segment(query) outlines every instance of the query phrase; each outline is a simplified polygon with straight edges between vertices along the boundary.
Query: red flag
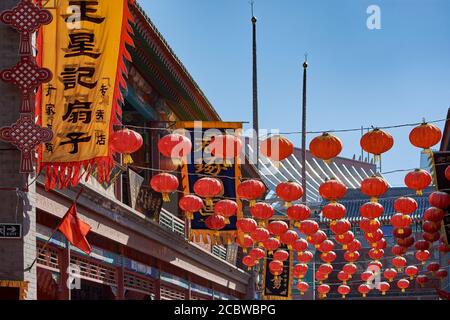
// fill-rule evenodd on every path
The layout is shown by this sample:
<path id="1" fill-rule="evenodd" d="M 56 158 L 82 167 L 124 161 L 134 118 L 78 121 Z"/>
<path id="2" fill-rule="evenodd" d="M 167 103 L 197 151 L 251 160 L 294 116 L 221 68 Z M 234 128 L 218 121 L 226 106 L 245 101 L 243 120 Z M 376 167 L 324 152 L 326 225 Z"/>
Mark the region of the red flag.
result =
<path id="1" fill-rule="evenodd" d="M 89 254 L 91 253 L 91 248 L 86 238 L 87 233 L 89 232 L 91 228 L 90 225 L 83 221 L 78 218 L 76 210 L 76 204 L 74 203 L 69 209 L 63 218 L 59 228 L 60 233 L 61 231 L 70 243 L 86 253 Z"/>

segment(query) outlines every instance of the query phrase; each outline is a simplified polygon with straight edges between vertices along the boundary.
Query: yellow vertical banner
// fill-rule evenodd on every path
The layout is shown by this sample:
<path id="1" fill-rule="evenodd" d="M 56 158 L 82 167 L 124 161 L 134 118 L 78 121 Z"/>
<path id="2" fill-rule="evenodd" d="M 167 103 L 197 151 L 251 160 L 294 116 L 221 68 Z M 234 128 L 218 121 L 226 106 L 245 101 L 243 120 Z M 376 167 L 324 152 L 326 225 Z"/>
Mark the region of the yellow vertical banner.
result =
<path id="1" fill-rule="evenodd" d="M 100 184 L 108 178 L 110 171 L 114 165 L 110 137 L 113 131 L 113 126 L 120 124 L 122 96 L 121 90 L 126 88 L 124 77 L 126 73 L 125 60 L 132 60 L 125 45 L 133 45 L 129 5 L 133 4 L 134 0 L 54 0 L 41 2 L 42 7 L 50 11 L 54 17 L 52 23 L 41 28 L 38 37 L 38 61 L 40 65 L 51 70 L 53 74 L 52 81 L 42 86 L 37 97 L 37 113 L 39 123 L 44 127 L 50 128 L 54 134 L 53 140 L 43 145 L 39 153 L 39 170 L 45 170 L 47 178 L 46 188 L 75 186 L 84 173 L 86 179 L 95 168 Z"/>

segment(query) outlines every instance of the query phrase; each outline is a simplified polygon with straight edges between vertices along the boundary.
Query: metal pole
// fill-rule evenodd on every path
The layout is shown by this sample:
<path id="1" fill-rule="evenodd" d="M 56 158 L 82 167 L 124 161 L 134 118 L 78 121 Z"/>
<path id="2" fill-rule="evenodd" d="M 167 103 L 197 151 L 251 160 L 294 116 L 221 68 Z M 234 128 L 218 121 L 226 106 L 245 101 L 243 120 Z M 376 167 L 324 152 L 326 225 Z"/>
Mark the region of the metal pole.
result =
<path id="1" fill-rule="evenodd" d="M 252 18 L 251 18 L 253 33 L 253 132 L 253 138 L 256 143 L 255 148 L 255 155 L 256 167 L 259 168 L 259 138 L 258 134 L 259 130 L 258 115 L 258 101 L 257 78 L 257 57 L 256 34 L 256 24 L 257 20 L 255 16 L 253 16 L 253 2 L 252 4 Z"/>
<path id="2" fill-rule="evenodd" d="M 308 64 L 305 56 L 305 61 L 303 64 L 303 86 L 302 109 L 302 157 L 301 161 L 302 165 L 302 187 L 304 192 L 302 200 L 306 205 L 307 194 L 307 190 L 306 169 L 306 86 L 307 74 L 307 70 Z"/>

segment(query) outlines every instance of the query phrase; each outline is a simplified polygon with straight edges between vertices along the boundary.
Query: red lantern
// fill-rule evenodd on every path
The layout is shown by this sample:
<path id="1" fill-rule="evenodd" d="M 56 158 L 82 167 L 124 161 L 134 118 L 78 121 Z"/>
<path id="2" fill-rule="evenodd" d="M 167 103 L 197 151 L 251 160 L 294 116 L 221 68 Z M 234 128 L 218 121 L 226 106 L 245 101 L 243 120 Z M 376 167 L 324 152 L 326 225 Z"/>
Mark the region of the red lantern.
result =
<path id="1" fill-rule="evenodd" d="M 341 294 L 343 299 L 345 299 L 347 294 L 351 293 L 350 292 L 350 287 L 346 285 L 340 285 L 338 288 L 338 293 Z"/>
<path id="2" fill-rule="evenodd" d="M 409 227 L 405 227 L 407 228 L 394 228 L 392 232 L 394 237 L 398 238 L 402 238 L 402 239 L 410 237 L 412 233 L 412 229 Z"/>
<path id="3" fill-rule="evenodd" d="M 182 197 L 179 202 L 179 207 L 185 212 L 186 218 L 190 220 L 193 219 L 193 213 L 196 212 L 200 211 L 203 207 L 203 202 L 201 198 L 197 196 L 193 195 L 187 195 L 183 197 Z"/>
<path id="4" fill-rule="evenodd" d="M 404 214 L 411 214 L 415 212 L 417 210 L 418 206 L 417 202 L 412 198 L 410 197 L 398 197 L 394 202 L 394 208 L 396 212 Z"/>
<path id="5" fill-rule="evenodd" d="M 304 192 L 302 187 L 297 183 L 295 182 L 290 181 L 286 182 L 283 182 L 277 185 L 276 190 L 275 188 L 276 193 L 281 199 L 285 201 L 285 207 L 287 207 L 291 206 L 291 202 L 297 200 L 301 198 Z"/>
<path id="6" fill-rule="evenodd" d="M 362 218 L 360 221 L 359 226 L 360 224 L 360 229 L 364 232 L 368 233 L 373 232 L 380 228 L 381 224 L 378 219 L 372 219 Z"/>
<path id="7" fill-rule="evenodd" d="M 331 251 L 327 252 L 323 252 L 320 256 L 321 260 L 325 262 L 326 263 L 332 263 L 337 257 L 336 253 L 334 251 Z"/>
<path id="8" fill-rule="evenodd" d="M 135 152 L 141 148 L 143 144 L 143 140 L 142 136 L 138 133 L 132 130 L 126 128 L 124 129 L 113 132 L 111 137 L 111 141 L 112 149 L 116 152 L 123 154 L 123 161 L 124 165 L 133 163 L 133 159 L 132 159 L 130 154 Z"/>
<path id="9" fill-rule="evenodd" d="M 265 186 L 261 181 L 252 179 L 251 180 L 247 180 L 240 183 L 237 188 L 237 194 L 239 198 L 246 200 L 250 202 L 250 207 L 251 207 L 256 204 L 256 199 L 261 198 L 264 194 L 266 192 L 266 188 Z"/>
<path id="10" fill-rule="evenodd" d="M 274 235 L 278 237 L 287 232 L 289 228 L 286 222 L 276 220 L 278 221 L 273 221 L 269 223 L 268 228 L 269 232 Z"/>
<path id="11" fill-rule="evenodd" d="M 254 241 L 259 243 L 260 246 L 262 246 L 262 242 L 268 239 L 270 235 L 269 231 L 267 229 L 260 227 L 257 228 L 251 232 L 251 236 L 254 240 Z"/>
<path id="12" fill-rule="evenodd" d="M 223 191 L 223 186 L 220 180 L 215 178 L 205 177 L 201 178 L 194 183 L 194 192 L 205 199 L 206 206 L 212 206 L 213 202 L 212 198 L 219 196 Z"/>
<path id="13" fill-rule="evenodd" d="M 361 242 L 359 240 L 355 239 L 354 240 L 347 244 L 347 247 L 349 251 L 359 251 L 361 247 Z"/>
<path id="14" fill-rule="evenodd" d="M 281 136 L 277 135 L 278 136 L 273 136 L 261 142 L 260 147 L 261 154 L 270 159 L 276 162 L 282 161 L 287 158 L 293 154 L 294 148 L 293 144 L 287 139 Z"/>
<path id="15" fill-rule="evenodd" d="M 344 259 L 348 262 L 354 262 L 358 260 L 360 256 L 359 252 L 357 251 L 346 251 L 344 254 Z"/>
<path id="16" fill-rule="evenodd" d="M 383 265 L 381 262 L 376 260 L 377 261 L 373 261 L 369 262 L 368 266 L 368 270 L 373 271 L 371 272 L 376 273 L 378 272 L 382 269 Z"/>
<path id="17" fill-rule="evenodd" d="M 230 224 L 229 218 L 236 215 L 238 208 L 238 206 L 236 202 L 232 200 L 219 200 L 214 206 L 214 211 L 216 215 L 220 215 L 224 217 L 225 217 L 226 223 L 226 224 Z"/>
<path id="18" fill-rule="evenodd" d="M 233 135 L 227 134 L 221 134 L 212 138 L 210 143 L 207 148 L 211 153 L 211 154 L 217 158 L 225 160 L 225 163 L 231 159 L 232 161 L 235 157 L 239 156 L 242 150 L 242 144 L 241 140 L 237 137 Z"/>
<path id="19" fill-rule="evenodd" d="M 428 200 L 431 207 L 434 207 L 446 210 L 450 203 L 450 197 L 446 192 L 436 191 L 429 195 Z"/>
<path id="20" fill-rule="evenodd" d="M 348 277 L 351 278 L 353 274 L 355 274 L 357 271 L 357 266 L 355 264 L 351 263 L 348 263 L 343 266 L 343 271 L 350 276 Z"/>
<path id="21" fill-rule="evenodd" d="M 408 248 L 413 245 L 415 241 L 414 242 L 414 237 L 410 236 L 410 237 L 399 239 L 397 239 L 397 244 L 405 248 Z"/>
<path id="22" fill-rule="evenodd" d="M 383 272 L 385 278 L 390 282 L 392 282 L 395 277 L 397 276 L 397 272 L 396 270 L 392 268 L 389 268 L 385 270 L 384 273 Z"/>
<path id="23" fill-rule="evenodd" d="M 377 289 L 381 292 L 382 295 L 385 295 L 388 290 L 389 292 L 390 286 L 390 284 L 386 282 L 380 282 L 378 285 Z"/>
<path id="24" fill-rule="evenodd" d="M 341 140 L 337 137 L 331 134 L 325 132 L 320 136 L 318 136 L 312 139 L 309 145 L 309 149 L 313 156 L 320 159 L 324 160 L 326 163 L 330 163 L 332 158 L 337 157 L 342 150 L 342 144 Z"/>
<path id="25" fill-rule="evenodd" d="M 344 197 L 347 191 L 347 187 L 343 183 L 339 181 L 334 178 L 330 178 L 332 179 L 327 180 L 319 186 L 319 193 L 322 198 L 333 202 L 337 201 L 339 199 Z"/>
<path id="26" fill-rule="evenodd" d="M 438 249 L 441 252 L 445 254 L 449 252 L 450 252 L 450 245 L 448 245 L 444 243 L 440 243 Z"/>
<path id="27" fill-rule="evenodd" d="M 444 269 L 438 269 L 440 270 L 436 271 L 435 276 L 441 280 L 441 281 L 447 277 L 448 276 L 448 272 Z"/>
<path id="28" fill-rule="evenodd" d="M 372 248 L 381 249 L 385 249 L 387 245 L 386 239 L 382 238 L 376 242 L 371 244 L 372 246 Z"/>
<path id="29" fill-rule="evenodd" d="M 384 194 L 387 190 L 388 189 L 388 185 L 386 181 L 382 178 L 377 176 L 373 176 L 362 180 L 361 185 L 361 192 L 366 195 L 371 197 L 371 202 L 376 202 L 378 197 L 379 197 Z"/>
<path id="30" fill-rule="evenodd" d="M 191 152 L 192 148 L 192 143 L 188 138 L 183 135 L 175 133 L 172 133 L 161 138 L 158 143 L 158 148 L 161 154 L 167 158 L 171 158 L 175 165 L 179 165 L 182 159 L 187 156 Z"/>
<path id="31" fill-rule="evenodd" d="M 360 286 L 359 284 L 358 290 L 360 294 L 361 292 L 361 294 L 364 299 L 369 292 L 370 292 L 370 288 L 369 285 L 365 284 L 361 284 Z"/>
<path id="32" fill-rule="evenodd" d="M 300 278 L 303 278 L 305 276 L 308 270 L 308 266 L 307 264 L 299 263 L 300 264 L 296 264 L 293 268 L 294 277 L 302 279 Z"/>
<path id="33" fill-rule="evenodd" d="M 301 295 L 303 295 L 307 292 L 309 288 L 309 284 L 306 282 L 305 282 L 301 281 L 303 282 L 298 282 L 297 284 L 297 288 L 300 292 Z"/>
<path id="34" fill-rule="evenodd" d="M 423 240 L 419 240 L 415 242 L 415 249 L 418 250 L 429 250 L 430 246 L 430 243 L 427 241 Z"/>
<path id="35" fill-rule="evenodd" d="M 313 256 L 313 254 L 309 251 L 304 251 L 302 252 L 298 252 L 298 256 L 297 257 L 299 262 L 304 263 L 308 263 L 312 260 Z"/>
<path id="36" fill-rule="evenodd" d="M 240 237 L 236 237 L 236 242 L 239 246 L 243 248 L 243 252 L 245 253 L 247 252 L 247 248 L 252 247 L 254 243 L 253 239 L 248 235 L 244 235 L 241 240 Z"/>
<path id="37" fill-rule="evenodd" d="M 416 283 L 418 283 L 422 288 L 426 285 L 425 284 L 429 282 L 429 280 L 428 276 L 424 275 L 418 275 L 416 278 Z"/>
<path id="38" fill-rule="evenodd" d="M 257 226 L 256 221 L 250 218 L 240 218 L 242 219 L 238 219 L 236 223 L 237 230 L 241 231 L 245 233 L 251 233 L 255 230 Z"/>
<path id="39" fill-rule="evenodd" d="M 331 264 L 325 263 L 326 264 L 321 264 L 318 268 L 318 272 L 328 275 L 333 271 L 333 266 Z"/>
<path id="40" fill-rule="evenodd" d="M 405 269 L 405 274 L 410 277 L 410 280 L 413 280 L 414 276 L 417 275 L 418 271 L 418 268 L 415 266 L 407 266 Z"/>
<path id="41" fill-rule="evenodd" d="M 446 173 L 444 173 L 447 180 L 450 180 L 450 165 L 446 167 L 445 172 Z"/>
<path id="42" fill-rule="evenodd" d="M 343 205 L 336 202 L 332 203 L 329 203 L 322 208 L 322 214 L 324 217 L 333 221 L 344 218 L 346 213 L 346 209 Z"/>
<path id="43" fill-rule="evenodd" d="M 383 231 L 380 229 L 378 229 L 373 232 L 367 233 L 364 236 L 364 237 L 368 243 L 374 243 L 382 239 L 384 235 Z"/>
<path id="44" fill-rule="evenodd" d="M 342 234 L 350 230 L 351 228 L 351 224 L 348 220 L 344 219 L 339 219 L 341 220 L 334 221 L 330 223 L 330 230 L 337 235 Z"/>
<path id="45" fill-rule="evenodd" d="M 374 260 L 378 260 L 382 258 L 384 255 L 384 251 L 385 250 L 381 249 L 372 248 L 369 252 L 368 254 L 370 258 Z"/>
<path id="46" fill-rule="evenodd" d="M 364 218 L 371 219 L 375 219 L 381 216 L 384 212 L 384 208 L 381 204 L 374 202 L 367 202 L 360 207 L 359 212 L 360 210 L 360 215 Z"/>
<path id="47" fill-rule="evenodd" d="M 437 222 L 428 221 L 424 221 L 422 225 L 422 228 L 424 232 L 429 233 L 435 233 L 439 231 L 441 227 L 442 223 L 441 221 Z"/>
<path id="48" fill-rule="evenodd" d="M 162 198 L 164 202 L 169 202 L 170 200 L 169 194 L 176 191 L 178 189 L 179 183 L 177 177 L 171 174 L 165 173 L 161 173 L 152 177 L 150 184 L 153 190 L 157 192 L 162 193 Z"/>
<path id="49" fill-rule="evenodd" d="M 337 274 L 337 278 L 341 281 L 344 283 L 342 284 L 346 284 L 347 282 L 350 278 L 350 274 L 346 273 L 345 271 L 341 271 Z"/>
<path id="50" fill-rule="evenodd" d="M 295 241 L 292 245 L 292 249 L 298 252 L 305 251 L 308 247 L 308 242 L 304 239 L 303 238 Z"/>
<path id="51" fill-rule="evenodd" d="M 209 229 L 218 231 L 219 230 L 223 229 L 226 225 L 225 217 L 216 215 L 211 215 L 213 216 L 209 216 L 205 221 L 205 224 L 208 228 Z"/>
<path id="52" fill-rule="evenodd" d="M 295 231 L 291 230 L 288 230 L 280 236 L 280 240 L 283 244 L 287 245 L 289 250 L 292 248 L 292 244 L 298 239 L 298 235 Z"/>
<path id="53" fill-rule="evenodd" d="M 374 273 L 370 271 L 365 271 L 361 273 L 361 280 L 365 282 L 367 282 L 374 278 Z"/>
<path id="54" fill-rule="evenodd" d="M 257 262 L 252 256 L 249 255 L 245 255 L 242 260 L 243 264 L 247 266 L 249 270 L 258 263 Z"/>
<path id="55" fill-rule="evenodd" d="M 412 129 L 409 135 L 409 139 L 412 145 L 416 146 L 416 147 L 425 149 L 426 154 L 431 152 L 430 148 L 440 142 L 442 135 L 441 130 L 435 125 L 424 122 L 420 125 Z"/>
<path id="56" fill-rule="evenodd" d="M 362 136 L 360 141 L 360 145 L 363 150 L 374 155 L 375 162 L 380 157 L 382 153 L 386 152 L 391 149 L 394 143 L 394 140 L 392 136 L 386 132 L 377 128 L 375 128 Z"/>
<path id="57" fill-rule="evenodd" d="M 415 256 L 417 260 L 418 260 L 423 264 L 425 264 L 426 260 L 428 260 L 430 256 L 430 252 L 427 250 L 419 250 L 421 251 L 416 251 L 416 252 Z"/>
<path id="58" fill-rule="evenodd" d="M 391 250 L 391 251 L 394 255 L 399 256 L 403 255 L 406 251 L 406 248 L 403 247 L 399 245 L 394 245 Z"/>
<path id="59" fill-rule="evenodd" d="M 264 258 L 266 254 L 265 251 L 260 248 L 254 248 L 250 250 L 249 255 L 250 256 L 255 260 L 260 260 Z"/>
<path id="60" fill-rule="evenodd" d="M 273 253 L 273 259 L 276 260 L 283 262 L 289 259 L 289 254 L 288 252 L 284 250 L 279 249 Z"/>
<path id="61" fill-rule="evenodd" d="M 272 206 L 266 203 L 259 202 L 250 207 L 250 212 L 253 217 L 253 218 L 261 220 L 267 220 L 273 217 L 274 213 L 274 210 Z"/>
<path id="62" fill-rule="evenodd" d="M 263 245 L 266 250 L 267 250 L 269 254 L 272 254 L 274 250 L 277 250 L 281 244 L 279 240 L 275 238 L 271 237 L 269 237 L 269 238 L 264 241 L 263 240 Z"/>
<path id="63" fill-rule="evenodd" d="M 431 175 L 427 171 L 420 169 L 416 169 L 413 171 L 408 173 L 405 177 L 404 181 L 406 186 L 411 189 L 416 190 L 416 194 L 420 196 L 423 194 L 422 190 L 429 186 L 432 181 L 432 179 Z"/>
<path id="64" fill-rule="evenodd" d="M 335 240 L 339 243 L 343 245 L 343 249 L 347 249 L 347 245 L 354 240 L 354 236 L 353 232 L 349 231 L 345 232 L 345 233 L 338 235 L 335 236 Z"/>
<path id="65" fill-rule="evenodd" d="M 320 230 L 315 233 L 307 237 L 307 241 L 311 244 L 316 246 L 316 248 L 323 242 L 327 239 L 327 237 L 325 233 L 322 231 Z"/>
<path id="66" fill-rule="evenodd" d="M 438 271 L 440 268 L 440 264 L 436 262 L 431 262 L 431 263 L 427 265 L 427 270 L 432 273 L 433 276 L 437 270 Z"/>
<path id="67" fill-rule="evenodd" d="M 392 264 L 396 267 L 398 271 L 401 271 L 404 266 L 405 268 L 406 263 L 406 259 L 405 258 L 400 256 L 397 256 L 392 259 Z"/>
<path id="68" fill-rule="evenodd" d="M 320 295 L 321 299 L 326 298 L 327 294 L 330 290 L 330 286 L 329 286 L 325 284 L 322 284 L 318 286 L 317 290 Z"/>
<path id="69" fill-rule="evenodd" d="M 287 208 L 287 215 L 289 219 L 296 222 L 295 226 L 299 227 L 298 221 L 303 221 L 309 218 L 311 213 L 310 209 L 305 205 L 301 204 L 296 204 Z"/>
<path id="70" fill-rule="evenodd" d="M 391 225 L 396 228 L 397 228 L 401 229 L 399 231 L 400 235 L 402 233 L 402 229 L 405 228 L 409 227 L 412 222 L 412 218 L 408 215 L 399 213 L 395 214 L 391 217 Z"/>
<path id="71" fill-rule="evenodd" d="M 401 291 L 401 292 L 405 292 L 405 291 L 409 286 L 410 283 L 409 282 L 407 279 L 400 279 L 399 281 L 398 279 L 397 285 L 399 289 L 400 287 Z"/>
<path id="72" fill-rule="evenodd" d="M 317 222 L 310 220 L 306 220 L 302 222 L 299 228 L 299 231 L 304 234 L 307 235 L 311 235 L 318 231 L 319 230 L 319 226 Z"/>
<path id="73" fill-rule="evenodd" d="M 276 260 L 272 260 L 269 264 L 269 269 L 271 273 L 272 274 L 276 277 L 283 273 L 283 263 L 280 261 Z"/>
<path id="74" fill-rule="evenodd" d="M 435 207 L 431 207 L 427 209 L 426 209 L 424 213 L 424 220 L 436 222 L 439 222 L 443 220 L 445 213 L 443 210 Z"/>
<path id="75" fill-rule="evenodd" d="M 333 241 L 329 240 L 323 240 L 317 247 L 317 248 L 320 252 L 324 253 L 332 251 L 334 249 L 334 245 Z"/>
<path id="76" fill-rule="evenodd" d="M 440 234 L 439 232 L 433 233 L 426 233 L 426 232 L 422 234 L 423 239 L 432 243 L 439 240 L 440 238 Z"/>

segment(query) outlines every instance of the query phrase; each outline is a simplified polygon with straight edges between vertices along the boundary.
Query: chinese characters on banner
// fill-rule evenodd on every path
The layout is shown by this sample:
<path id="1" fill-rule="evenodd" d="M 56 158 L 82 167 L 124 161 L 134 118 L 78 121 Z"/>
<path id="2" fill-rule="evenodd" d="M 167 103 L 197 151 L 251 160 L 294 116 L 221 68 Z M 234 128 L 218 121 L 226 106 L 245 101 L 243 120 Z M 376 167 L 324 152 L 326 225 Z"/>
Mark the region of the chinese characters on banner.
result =
<path id="1" fill-rule="evenodd" d="M 114 165 L 113 154 L 109 141 L 114 125 L 120 124 L 122 96 L 121 89 L 127 88 L 123 77 L 126 73 L 125 60 L 132 60 L 125 45 L 132 45 L 129 6 L 134 0 L 61 0 L 43 2 L 43 7 L 49 10 L 54 18 L 52 23 L 42 28 L 38 40 L 39 59 L 41 65 L 51 70 L 54 75 L 53 80 L 41 87 L 38 109 L 42 126 L 51 129 L 54 135 L 52 140 L 44 144 L 40 151 L 40 170 L 45 169 L 47 177 L 46 188 L 75 186 L 84 173 L 88 177 L 92 171 L 96 169 L 96 176 L 100 183 L 108 180 L 110 171 Z"/>

